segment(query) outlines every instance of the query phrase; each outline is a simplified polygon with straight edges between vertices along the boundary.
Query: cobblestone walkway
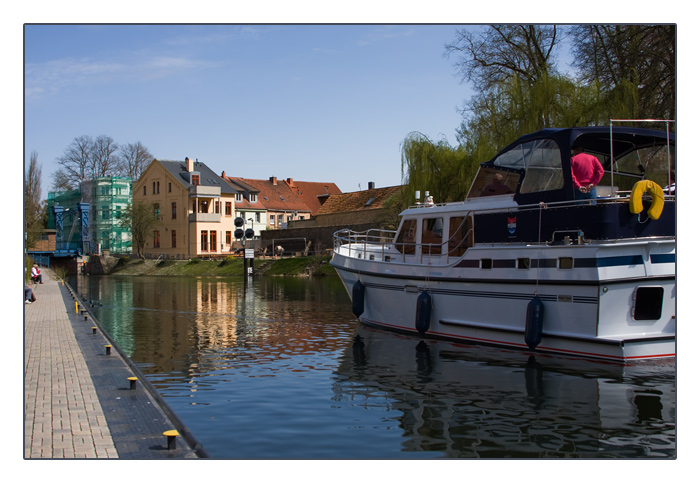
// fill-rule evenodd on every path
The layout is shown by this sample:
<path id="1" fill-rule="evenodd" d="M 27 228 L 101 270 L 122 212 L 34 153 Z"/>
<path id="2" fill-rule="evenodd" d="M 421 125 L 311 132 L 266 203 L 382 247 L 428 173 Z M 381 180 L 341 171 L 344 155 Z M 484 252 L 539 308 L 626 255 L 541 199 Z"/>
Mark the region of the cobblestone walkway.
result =
<path id="1" fill-rule="evenodd" d="M 206 454 L 196 442 L 197 452 L 189 446 L 181 434 L 175 437 L 175 447 L 168 447 L 168 440 L 163 433 L 175 429 L 173 421 L 177 418 L 163 401 L 116 347 L 106 351 L 108 341 L 87 313 L 76 314 L 71 293 L 61 283 L 54 280 L 50 270 L 43 270 L 45 283 L 33 286 L 38 301 L 24 306 L 24 411 L 24 457 L 33 459 L 66 458 L 180 459 L 197 457 Z M 136 377 L 138 382 L 131 386 L 130 377 Z M 188 434 L 189 441 L 193 439 L 185 427 L 180 429 Z"/>
<path id="2" fill-rule="evenodd" d="M 46 283 L 34 286 L 37 302 L 25 306 L 25 458 L 116 458 L 118 455 L 85 360 L 76 340 L 58 284 L 45 275 Z"/>

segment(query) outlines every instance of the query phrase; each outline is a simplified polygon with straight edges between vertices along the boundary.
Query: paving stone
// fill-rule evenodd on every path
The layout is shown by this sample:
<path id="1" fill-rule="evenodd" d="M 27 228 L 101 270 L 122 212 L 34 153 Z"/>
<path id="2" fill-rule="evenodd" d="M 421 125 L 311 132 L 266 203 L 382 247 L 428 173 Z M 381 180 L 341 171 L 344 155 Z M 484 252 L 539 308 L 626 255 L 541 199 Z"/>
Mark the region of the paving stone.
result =
<path id="1" fill-rule="evenodd" d="M 141 384 L 125 398 L 126 378 L 135 374 L 129 363 L 113 346 L 111 355 L 106 357 L 104 346 L 109 343 L 103 334 L 93 335 L 91 329 L 94 317 L 89 330 L 85 328 L 84 316 L 75 313 L 75 304 L 67 288 L 53 280 L 51 270 L 44 270 L 44 284 L 34 286 L 37 302 L 25 305 L 25 349 L 24 353 L 25 367 L 25 458 L 122 458 L 126 459 L 197 458 L 197 454 L 180 435 L 176 450 L 167 450 L 164 431 L 174 429 L 173 423 L 151 393 Z"/>

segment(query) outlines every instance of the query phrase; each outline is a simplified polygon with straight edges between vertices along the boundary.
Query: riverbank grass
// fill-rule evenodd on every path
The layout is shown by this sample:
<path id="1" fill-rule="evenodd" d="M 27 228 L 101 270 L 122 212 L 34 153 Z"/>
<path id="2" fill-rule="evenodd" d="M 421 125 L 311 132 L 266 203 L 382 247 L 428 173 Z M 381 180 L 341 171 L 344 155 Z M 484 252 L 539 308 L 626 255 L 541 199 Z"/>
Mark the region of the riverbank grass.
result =
<path id="1" fill-rule="evenodd" d="M 121 259 L 110 272 L 110 275 L 147 275 L 170 276 L 241 276 L 243 272 L 243 258 L 237 257 L 227 257 L 223 259 L 215 260 L 194 259 L 190 260 L 134 260 L 126 258 Z M 307 276 L 311 275 L 326 276 L 335 276 L 336 272 L 329 263 L 330 256 L 321 257 L 300 257 L 276 259 L 255 259 L 254 275 L 275 276 Z"/>

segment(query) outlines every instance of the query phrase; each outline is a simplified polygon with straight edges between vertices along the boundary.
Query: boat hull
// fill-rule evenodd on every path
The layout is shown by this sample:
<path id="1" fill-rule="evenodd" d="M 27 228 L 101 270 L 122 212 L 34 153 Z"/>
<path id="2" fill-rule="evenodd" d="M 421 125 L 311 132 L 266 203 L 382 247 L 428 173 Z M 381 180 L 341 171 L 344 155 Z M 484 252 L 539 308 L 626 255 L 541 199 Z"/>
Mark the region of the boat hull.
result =
<path id="1" fill-rule="evenodd" d="M 675 357 L 675 262 L 675 244 L 655 242 L 651 250 L 649 244 L 617 245 L 590 247 L 537 247 L 506 248 L 515 258 L 556 259 L 564 258 L 598 260 L 568 271 L 543 262 L 533 264 L 525 271 L 504 262 L 502 270 L 483 270 L 476 262 L 479 258 L 500 259 L 502 252 L 495 248 L 471 249 L 471 255 L 449 266 L 416 267 L 372 261 L 356 256 L 349 247 L 346 257 L 340 251 L 335 253 L 332 262 L 352 299 L 357 282 L 362 283 L 362 301 L 352 300 L 359 321 L 369 325 L 424 336 L 504 346 L 529 351 L 525 338 L 529 304 L 536 295 L 544 304 L 541 339 L 534 350 L 606 360 L 627 361 Z M 646 288 L 660 298 L 650 316 L 641 313 L 642 302 L 636 299 L 647 295 Z M 430 298 L 429 320 L 419 321 L 419 296 L 426 292 Z M 651 263 L 661 259 L 665 263 Z"/>

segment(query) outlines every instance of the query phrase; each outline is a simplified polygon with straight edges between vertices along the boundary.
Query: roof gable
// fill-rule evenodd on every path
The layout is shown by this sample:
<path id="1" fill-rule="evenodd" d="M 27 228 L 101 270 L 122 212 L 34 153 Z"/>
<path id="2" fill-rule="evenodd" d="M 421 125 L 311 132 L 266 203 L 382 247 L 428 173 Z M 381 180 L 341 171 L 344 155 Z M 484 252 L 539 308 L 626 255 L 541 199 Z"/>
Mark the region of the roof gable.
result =
<path id="1" fill-rule="evenodd" d="M 207 166 L 203 163 L 198 161 L 193 161 L 193 172 L 199 172 L 200 176 L 199 184 L 203 186 L 219 187 L 222 194 L 235 194 L 236 190 L 215 173 Z M 186 188 L 190 186 L 186 162 L 180 161 L 153 160 L 159 163 L 177 180 Z"/>

